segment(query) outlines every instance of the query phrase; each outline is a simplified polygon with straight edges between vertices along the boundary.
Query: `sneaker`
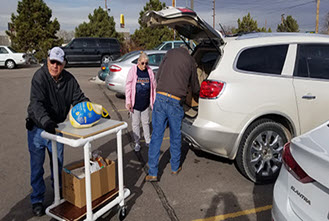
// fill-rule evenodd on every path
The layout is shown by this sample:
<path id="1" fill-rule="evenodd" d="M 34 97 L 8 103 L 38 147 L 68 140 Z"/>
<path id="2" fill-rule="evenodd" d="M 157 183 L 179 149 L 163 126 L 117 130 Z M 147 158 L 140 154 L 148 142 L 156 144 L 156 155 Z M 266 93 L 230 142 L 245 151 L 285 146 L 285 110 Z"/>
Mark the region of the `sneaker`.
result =
<path id="1" fill-rule="evenodd" d="M 152 176 L 148 175 L 145 177 L 145 181 L 148 182 L 157 182 L 158 180 L 157 181 L 157 176 Z"/>
<path id="2" fill-rule="evenodd" d="M 174 172 L 173 170 L 171 173 L 173 175 L 178 175 L 178 174 L 182 169 L 182 167 L 179 167 L 177 171 Z"/>
<path id="3" fill-rule="evenodd" d="M 137 152 L 140 151 L 141 147 L 140 144 L 135 144 L 134 150 Z"/>
<path id="4" fill-rule="evenodd" d="M 32 204 L 32 211 L 34 215 L 34 216 L 38 216 L 39 217 L 44 215 L 45 213 L 44 208 L 42 203 L 34 203 L 36 204 Z"/>

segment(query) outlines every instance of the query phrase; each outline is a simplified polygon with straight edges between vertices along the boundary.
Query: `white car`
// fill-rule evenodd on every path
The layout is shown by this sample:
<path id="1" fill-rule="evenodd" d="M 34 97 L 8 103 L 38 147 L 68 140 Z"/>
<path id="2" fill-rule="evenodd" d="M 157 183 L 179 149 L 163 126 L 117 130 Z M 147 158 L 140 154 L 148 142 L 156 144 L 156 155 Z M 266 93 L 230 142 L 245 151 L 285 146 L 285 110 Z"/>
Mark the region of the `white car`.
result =
<path id="1" fill-rule="evenodd" d="M 291 142 L 285 145 L 282 157 L 284 166 L 282 167 L 278 178 L 274 187 L 273 199 L 272 218 L 275 221 L 324 221 L 329 219 L 329 179 L 328 175 L 329 161 L 329 141 L 328 137 L 329 131 L 329 122 L 326 123 L 302 135 L 292 139 Z"/>
<path id="2" fill-rule="evenodd" d="M 25 53 L 18 53 L 12 48 L 8 46 L 0 46 L 0 66 L 5 66 L 9 69 L 13 69 L 14 68 L 18 65 L 21 65 L 26 64 L 26 57 Z"/>
<path id="3" fill-rule="evenodd" d="M 284 144 L 290 139 L 314 128 L 329 119 L 329 36 L 325 35 L 293 33 L 255 33 L 232 38 L 224 38 L 208 24 L 200 18 L 190 9 L 168 7 L 160 11 L 150 11 L 144 16 L 143 20 L 149 27 L 166 25 L 172 28 L 185 37 L 199 42 L 192 55 L 197 63 L 199 79 L 201 84 L 199 102 L 191 101 L 189 93 L 186 100 L 190 108 L 183 120 L 182 133 L 185 140 L 192 146 L 201 150 L 234 160 L 240 172 L 251 181 L 258 183 L 273 182 L 278 176 L 282 163 L 281 159 Z"/>

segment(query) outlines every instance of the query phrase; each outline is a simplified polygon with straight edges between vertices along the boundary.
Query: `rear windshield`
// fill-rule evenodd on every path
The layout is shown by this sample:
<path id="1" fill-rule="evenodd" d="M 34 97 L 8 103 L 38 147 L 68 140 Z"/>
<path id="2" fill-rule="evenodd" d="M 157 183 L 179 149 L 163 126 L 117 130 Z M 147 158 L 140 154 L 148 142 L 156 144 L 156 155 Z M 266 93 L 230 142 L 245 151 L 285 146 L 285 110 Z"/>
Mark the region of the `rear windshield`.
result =
<path id="1" fill-rule="evenodd" d="M 121 61 L 120 62 L 128 59 L 134 56 L 135 56 L 135 55 L 140 53 L 140 51 L 133 51 L 131 52 L 130 52 L 124 55 L 117 59 L 117 61 Z"/>
<path id="2" fill-rule="evenodd" d="M 241 53 L 238 59 L 236 67 L 240 70 L 251 72 L 254 72 L 270 74 L 275 74 L 280 75 L 284 64 L 288 48 L 288 45 L 273 45 L 271 46 L 265 46 L 250 48 L 247 49 L 242 52 Z"/>
<path id="3" fill-rule="evenodd" d="M 11 47 L 9 45 L 8 48 L 12 53 L 16 53 L 18 52 Z"/>

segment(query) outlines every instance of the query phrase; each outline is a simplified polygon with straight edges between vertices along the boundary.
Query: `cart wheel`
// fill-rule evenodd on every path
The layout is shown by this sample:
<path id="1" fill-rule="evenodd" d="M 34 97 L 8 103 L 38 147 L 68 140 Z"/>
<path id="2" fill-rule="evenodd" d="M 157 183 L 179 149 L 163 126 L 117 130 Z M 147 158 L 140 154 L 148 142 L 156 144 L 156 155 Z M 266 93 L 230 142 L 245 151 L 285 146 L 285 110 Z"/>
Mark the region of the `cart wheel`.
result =
<path id="1" fill-rule="evenodd" d="M 127 210 L 126 206 L 122 206 L 122 208 L 121 206 L 118 212 L 118 217 L 120 221 L 124 220 L 127 214 Z"/>

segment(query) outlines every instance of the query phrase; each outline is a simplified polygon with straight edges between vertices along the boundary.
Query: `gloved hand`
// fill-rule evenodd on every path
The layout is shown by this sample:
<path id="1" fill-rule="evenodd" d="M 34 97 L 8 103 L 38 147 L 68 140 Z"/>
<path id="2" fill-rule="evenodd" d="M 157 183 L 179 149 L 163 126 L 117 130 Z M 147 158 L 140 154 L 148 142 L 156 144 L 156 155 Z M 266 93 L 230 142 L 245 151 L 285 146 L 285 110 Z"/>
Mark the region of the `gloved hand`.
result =
<path id="1" fill-rule="evenodd" d="M 56 134 L 55 128 L 58 128 L 58 126 L 54 121 L 50 120 L 48 120 L 45 124 L 44 129 L 45 131 L 52 134 Z"/>

